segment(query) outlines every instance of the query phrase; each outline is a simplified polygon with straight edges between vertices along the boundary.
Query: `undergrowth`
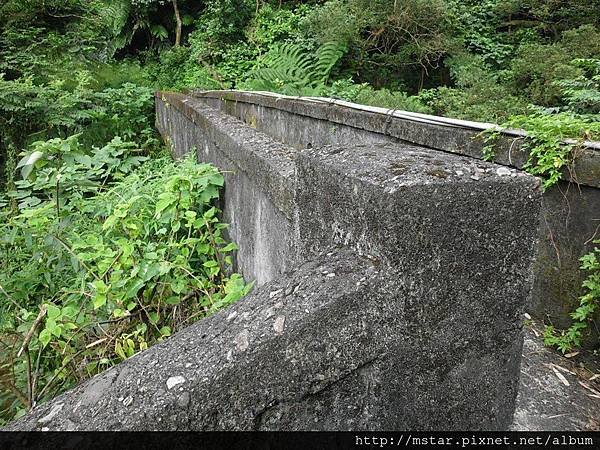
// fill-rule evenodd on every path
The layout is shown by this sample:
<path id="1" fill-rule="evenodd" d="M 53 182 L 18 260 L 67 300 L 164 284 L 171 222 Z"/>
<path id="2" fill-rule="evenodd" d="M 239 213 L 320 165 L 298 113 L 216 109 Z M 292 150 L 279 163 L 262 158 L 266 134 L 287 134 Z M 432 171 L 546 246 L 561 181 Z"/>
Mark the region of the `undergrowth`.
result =
<path id="1" fill-rule="evenodd" d="M 0 218 L 0 294 L 3 298 L 0 325 L 0 421 L 6 421 L 19 416 L 35 405 L 166 338 L 179 329 L 239 299 L 252 288 L 237 274 L 231 274 L 231 253 L 238 247 L 225 241 L 222 234 L 226 226 L 218 220 L 219 211 L 214 205 L 224 178 L 214 167 L 187 159 L 181 163 L 166 159 L 151 160 L 138 154 L 136 144 L 116 138 L 104 147 L 88 149 L 80 145 L 76 136 L 35 143 L 19 164 L 23 179 L 15 182 L 16 188 L 3 197 Z"/>

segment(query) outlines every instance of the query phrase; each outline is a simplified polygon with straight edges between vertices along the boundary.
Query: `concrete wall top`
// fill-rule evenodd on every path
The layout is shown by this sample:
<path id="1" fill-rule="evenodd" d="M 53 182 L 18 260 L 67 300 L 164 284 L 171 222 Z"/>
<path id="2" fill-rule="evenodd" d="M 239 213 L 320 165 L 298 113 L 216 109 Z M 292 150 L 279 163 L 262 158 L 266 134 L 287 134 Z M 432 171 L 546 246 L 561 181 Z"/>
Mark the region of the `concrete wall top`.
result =
<path id="1" fill-rule="evenodd" d="M 410 112 L 362 105 L 328 98 L 310 97 L 297 97 L 271 93 L 228 90 L 210 91 L 195 90 L 189 94 L 199 98 L 210 98 L 258 105 L 316 119 L 323 120 L 395 138 L 417 145 L 482 159 L 482 149 L 485 144 L 480 132 L 499 126 L 495 124 L 468 121 Z M 579 149 L 573 165 L 564 175 L 564 179 L 582 185 L 600 188 L 600 142 L 588 141 Z M 521 147 L 526 134 L 524 130 L 502 129 L 502 134 L 497 143 L 495 162 L 522 169 L 528 158 L 528 151 Z"/>

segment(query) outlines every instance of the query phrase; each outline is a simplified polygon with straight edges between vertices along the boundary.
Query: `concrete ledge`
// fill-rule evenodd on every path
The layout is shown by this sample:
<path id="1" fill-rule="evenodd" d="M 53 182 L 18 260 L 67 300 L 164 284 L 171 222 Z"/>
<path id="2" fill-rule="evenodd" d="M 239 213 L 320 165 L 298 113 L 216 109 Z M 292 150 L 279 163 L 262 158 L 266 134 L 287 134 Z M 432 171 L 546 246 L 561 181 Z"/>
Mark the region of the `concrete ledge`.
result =
<path id="1" fill-rule="evenodd" d="M 422 429 L 423 423 L 430 421 L 432 429 L 443 429 L 451 424 L 442 416 L 449 414 L 466 429 L 505 427 L 517 393 L 521 342 L 521 316 L 532 287 L 532 265 L 540 204 L 539 181 L 529 175 L 465 157 L 399 144 L 372 144 L 352 147 L 329 146 L 302 151 L 297 159 L 299 254 L 310 255 L 329 245 L 345 245 L 371 257 L 378 266 L 389 268 L 386 273 L 395 298 L 402 302 L 402 333 L 417 337 L 415 351 L 398 357 L 410 370 L 402 385 L 391 385 L 390 398 L 402 398 L 414 416 L 404 429 Z M 435 404 L 427 407 L 427 399 L 433 399 Z"/>
<path id="2" fill-rule="evenodd" d="M 445 152 L 450 152 L 481 159 L 483 140 L 476 135 L 494 125 L 359 105 L 332 99 L 295 97 L 263 92 L 223 91 L 196 91 L 191 94 L 199 100 L 233 116 L 279 141 L 300 149 L 328 145 L 378 144 L 388 142 L 416 144 Z M 585 148 L 578 150 L 573 172 L 564 174 L 565 181 L 544 192 L 541 218 L 538 228 L 539 247 L 535 267 L 534 293 L 528 309 L 533 315 L 562 328 L 571 324 L 570 314 L 579 304 L 579 296 L 583 294 L 582 283 L 586 274 L 579 269 L 579 258 L 593 249 L 593 240 L 599 238 L 598 226 L 600 215 L 600 142 L 587 142 Z M 525 134 L 522 130 L 505 130 L 498 144 L 496 162 L 521 169 L 529 157 L 521 147 L 522 139 Z M 588 345 L 595 346 L 600 336 L 592 333 L 587 339 Z"/>
<path id="3" fill-rule="evenodd" d="M 439 281 L 447 294 L 454 287 L 464 284 L 463 288 L 476 285 L 480 290 L 472 300 L 474 304 L 482 289 L 502 289 L 497 301 L 507 303 L 506 297 L 524 298 L 529 294 L 535 239 L 540 202 L 539 181 L 524 173 L 468 158 L 407 145 L 389 144 L 375 144 L 351 147 L 328 146 L 300 152 L 297 162 L 297 202 L 300 254 L 309 255 L 333 244 L 350 246 L 360 252 L 377 256 L 402 273 L 423 275 L 427 271 L 431 287 Z M 455 293 L 463 298 L 466 291 Z"/>
<path id="4" fill-rule="evenodd" d="M 375 305 L 384 306 L 384 300 L 373 286 L 379 282 L 376 270 L 368 259 L 346 252 L 331 253 L 303 266 L 292 274 L 265 286 L 229 308 L 197 323 L 167 340 L 90 380 L 10 425 L 7 430 L 152 430 L 240 430 L 267 429 L 278 421 L 280 429 L 364 428 L 365 423 L 359 421 L 367 408 L 341 406 L 345 399 L 327 396 L 337 391 L 353 376 L 364 376 L 378 359 L 386 359 L 384 330 L 375 326 L 383 311 L 377 310 Z M 284 410 L 296 407 L 320 407 L 327 411 L 305 411 L 314 415 L 309 420 L 299 422 L 302 417 L 284 417 Z M 320 395 L 337 404 L 329 406 L 319 401 Z M 388 330 L 398 319 L 391 315 Z M 338 411 L 333 418 L 328 413 Z"/>
<path id="5" fill-rule="evenodd" d="M 482 159 L 483 139 L 478 137 L 481 132 L 497 125 L 492 124 L 453 119 L 398 110 L 366 106 L 327 98 L 295 97 L 272 93 L 228 90 L 221 91 L 192 91 L 192 95 L 216 107 L 243 118 L 240 113 L 250 105 L 258 105 L 262 107 L 320 120 L 378 135 L 380 140 L 383 136 L 413 144 Z M 587 186 L 600 187 L 600 142 L 587 142 L 585 146 L 578 151 L 573 173 L 565 171 L 565 179 Z M 521 148 L 522 139 L 525 134 L 522 130 L 505 130 L 497 145 L 496 162 L 522 168 L 529 154 Z M 333 144 L 341 143 L 337 140 L 317 144 Z M 256 123 L 259 128 L 264 125 Z"/>

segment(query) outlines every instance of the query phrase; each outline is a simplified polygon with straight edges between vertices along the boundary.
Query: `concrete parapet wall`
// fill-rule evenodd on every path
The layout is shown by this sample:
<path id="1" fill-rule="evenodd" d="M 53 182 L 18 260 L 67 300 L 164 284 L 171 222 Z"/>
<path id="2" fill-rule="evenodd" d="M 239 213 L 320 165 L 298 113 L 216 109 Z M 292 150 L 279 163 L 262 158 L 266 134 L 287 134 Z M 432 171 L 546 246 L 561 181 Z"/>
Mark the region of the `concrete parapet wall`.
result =
<path id="1" fill-rule="evenodd" d="M 539 180 L 521 172 L 470 158 L 407 144 L 369 142 L 314 147 L 301 151 L 280 142 L 236 119 L 183 94 L 159 93 L 157 97 L 157 125 L 178 157 L 195 147 L 199 157 L 227 172 L 223 206 L 231 236 L 240 246 L 236 262 L 247 279 L 258 279 L 260 287 L 239 302 L 79 386 L 13 423 L 8 429 L 185 430 L 503 430 L 511 425 L 517 390 L 522 343 L 521 315 L 532 288 L 532 265 L 540 202 Z"/>
<path id="2" fill-rule="evenodd" d="M 323 121 L 313 122 L 248 105 L 247 123 L 237 122 L 229 134 L 217 136 L 203 128 L 199 133 L 215 137 L 206 144 L 219 154 L 228 141 L 243 135 L 246 148 L 227 155 L 234 163 L 239 158 L 244 162 L 256 143 L 269 138 L 275 147 L 287 144 L 284 167 L 294 167 L 285 183 L 291 183 L 293 210 L 287 234 L 291 241 L 286 256 L 296 263 L 316 258 L 326 247 L 343 246 L 368 257 L 385 275 L 380 287 L 397 310 L 389 313 L 401 319 L 392 339 L 398 343 L 410 336 L 415 353 L 402 346 L 392 369 L 403 382 L 392 382 L 393 375 L 387 371 L 381 388 L 388 399 L 403 399 L 390 424 L 375 416 L 369 420 L 377 428 L 502 428 L 509 425 L 516 394 L 521 343 L 520 317 L 532 286 L 531 272 L 540 204 L 539 180 L 519 171 L 467 157 L 399 142 L 383 142 L 373 135 L 325 128 Z M 225 111 L 203 109 L 193 98 L 161 93 L 158 100 L 169 104 L 168 117 L 190 116 L 190 106 L 213 119 L 211 126 L 223 127 L 233 116 Z M 244 268 L 243 253 L 248 235 L 231 233 L 240 246 L 239 266 Z M 336 146 L 326 140 L 334 133 L 342 133 Z M 241 203 L 253 203 L 255 197 L 242 195 Z M 232 229 L 245 230 L 248 225 L 232 223 Z M 249 216 L 233 216 L 234 221 L 245 222 Z M 170 136 L 174 132 L 162 127 L 163 135 Z M 224 169 L 218 158 L 209 160 Z M 244 272 L 245 277 L 255 278 L 254 272 Z M 204 152 L 198 151 L 199 159 L 205 160 Z M 260 155 L 269 160 L 269 151 Z M 237 187 L 226 185 L 226 192 Z"/>
<path id="3" fill-rule="evenodd" d="M 310 97 L 294 97 L 266 92 L 220 91 L 194 91 L 189 94 L 216 108 L 235 116 L 259 130 L 264 131 L 278 140 L 304 148 L 310 143 L 316 146 L 349 142 L 347 138 L 352 139 L 351 143 L 362 142 L 401 141 L 416 145 L 477 158 L 482 158 L 483 137 L 479 133 L 498 125 L 442 117 L 404 111 L 361 105 L 334 99 Z M 588 142 L 579 150 L 572 172 L 565 171 L 565 178 L 585 186 L 600 187 L 600 142 Z M 521 130 L 505 130 L 498 141 L 495 159 L 497 163 L 522 168 L 527 160 L 528 153 L 521 147 L 525 133 Z M 305 127 L 296 124 L 311 125 Z"/>
<path id="4" fill-rule="evenodd" d="M 196 98 L 239 119 L 279 141 L 298 148 L 315 147 L 326 145 L 353 145 L 358 143 L 403 142 L 477 158 L 482 158 L 483 139 L 478 134 L 494 125 L 359 105 L 331 99 L 289 97 L 276 94 L 236 91 L 199 91 L 191 94 Z M 565 327 L 570 324 L 570 314 L 579 303 L 585 273 L 581 271 L 579 258 L 593 249 L 593 239 L 600 239 L 600 143 L 594 142 L 578 150 L 573 170 L 564 173 L 565 181 L 544 192 L 542 212 L 538 228 L 539 246 L 535 267 L 534 290 L 528 310 L 538 318 L 549 319 L 556 325 Z M 524 132 L 517 130 L 508 130 L 497 143 L 496 162 L 515 168 L 523 168 L 529 154 L 521 148 Z M 589 343 L 594 344 L 598 337 L 590 336 Z"/>
<path id="5" fill-rule="evenodd" d="M 228 235 L 241 246 L 236 256 L 239 270 L 249 278 L 257 281 L 259 285 L 270 280 L 295 264 L 295 244 L 292 225 L 294 186 L 293 181 L 294 167 L 291 156 L 297 151 L 289 146 L 277 142 L 247 126 L 241 126 L 238 120 L 214 110 L 198 101 L 180 94 L 168 94 L 168 101 L 157 100 L 157 126 L 170 145 L 174 156 L 181 157 L 195 148 L 200 161 L 212 163 L 224 172 L 226 186 L 222 195 L 224 222 L 231 224 Z"/>

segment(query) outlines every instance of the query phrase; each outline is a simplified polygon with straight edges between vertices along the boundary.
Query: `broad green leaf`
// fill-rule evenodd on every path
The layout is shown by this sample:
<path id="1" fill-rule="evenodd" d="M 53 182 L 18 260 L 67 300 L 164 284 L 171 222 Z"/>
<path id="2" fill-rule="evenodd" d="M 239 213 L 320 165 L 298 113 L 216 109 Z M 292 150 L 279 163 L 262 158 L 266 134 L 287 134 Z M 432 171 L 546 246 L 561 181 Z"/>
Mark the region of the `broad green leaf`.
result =
<path id="1" fill-rule="evenodd" d="M 47 329 L 43 329 L 40 333 L 38 337 L 38 338 L 41 343 L 44 348 L 48 345 L 52 338 L 52 336 L 51 332 Z"/>
<path id="2" fill-rule="evenodd" d="M 35 151 L 30 154 L 26 155 L 21 159 L 17 165 L 17 168 L 21 168 L 22 179 L 27 179 L 31 173 L 34 167 L 36 162 L 41 159 L 44 155 L 44 153 L 39 151 Z"/>
<path id="3" fill-rule="evenodd" d="M 176 296 L 170 296 L 172 297 L 168 297 L 165 301 L 166 304 L 171 305 L 179 305 L 181 302 L 181 298 Z"/>
<path id="4" fill-rule="evenodd" d="M 93 303 L 94 309 L 98 309 L 105 305 L 107 301 L 107 298 L 105 294 L 100 294 L 99 292 L 94 298 Z"/>
<path id="5" fill-rule="evenodd" d="M 222 251 L 220 252 L 228 252 L 238 250 L 239 248 L 234 242 L 228 244 L 220 250 Z"/>
<path id="6" fill-rule="evenodd" d="M 53 319 L 57 319 L 60 315 L 62 310 L 53 304 L 49 303 L 47 305 L 47 310 L 48 318 Z"/>

